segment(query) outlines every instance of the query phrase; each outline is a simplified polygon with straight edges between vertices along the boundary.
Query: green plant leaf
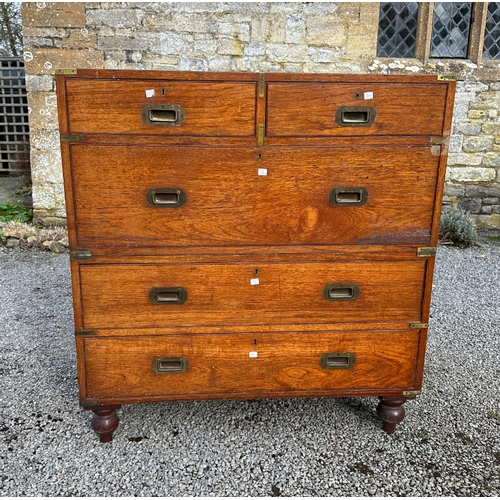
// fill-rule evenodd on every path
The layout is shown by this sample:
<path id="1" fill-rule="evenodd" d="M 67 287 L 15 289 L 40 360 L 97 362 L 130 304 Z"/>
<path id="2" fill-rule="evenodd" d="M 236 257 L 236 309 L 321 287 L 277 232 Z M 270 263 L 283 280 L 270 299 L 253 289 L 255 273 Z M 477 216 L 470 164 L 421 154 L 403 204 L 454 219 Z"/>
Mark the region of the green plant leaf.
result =
<path id="1" fill-rule="evenodd" d="M 477 238 L 474 219 L 472 218 L 470 213 L 465 211 L 460 207 L 453 207 L 442 214 L 440 224 L 439 233 L 439 237 L 441 241 L 451 242 L 455 245 L 462 247 L 467 247 L 472 245 Z"/>
<path id="2" fill-rule="evenodd" d="M 13 202 L 0 202 L 0 221 L 6 223 L 11 222 L 9 221 L 25 222 L 32 221 L 33 213 L 32 209 L 29 209 L 23 205 Z"/>

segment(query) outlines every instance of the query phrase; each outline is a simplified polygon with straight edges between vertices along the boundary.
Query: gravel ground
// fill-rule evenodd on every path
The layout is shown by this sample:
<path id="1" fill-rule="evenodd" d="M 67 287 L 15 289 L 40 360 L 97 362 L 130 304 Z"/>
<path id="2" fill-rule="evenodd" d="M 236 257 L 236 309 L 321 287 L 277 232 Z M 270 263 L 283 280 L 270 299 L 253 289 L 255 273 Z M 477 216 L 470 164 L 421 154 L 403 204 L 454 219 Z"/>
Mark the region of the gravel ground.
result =
<path id="1" fill-rule="evenodd" d="M 500 246 L 486 245 L 465 250 L 440 246 L 438 253 L 423 395 L 406 404 L 407 416 L 392 436 L 384 433 L 375 412 L 377 398 L 334 398 L 163 403 L 125 406 L 119 411 L 121 422 L 112 443 L 100 444 L 90 427 L 91 414 L 78 406 L 68 255 L 44 253 L 38 250 L 0 248 L 0 496 L 384 496 L 500 496 Z"/>

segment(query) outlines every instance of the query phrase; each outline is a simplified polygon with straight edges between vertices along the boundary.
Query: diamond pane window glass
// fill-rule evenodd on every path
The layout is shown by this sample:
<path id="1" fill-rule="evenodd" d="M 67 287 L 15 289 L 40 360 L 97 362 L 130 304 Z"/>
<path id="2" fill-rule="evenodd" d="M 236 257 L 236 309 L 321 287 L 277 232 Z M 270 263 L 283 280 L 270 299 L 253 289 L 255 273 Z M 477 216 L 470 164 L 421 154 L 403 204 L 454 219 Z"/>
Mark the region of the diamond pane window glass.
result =
<path id="1" fill-rule="evenodd" d="M 468 50 L 470 25 L 471 21 L 472 3 L 458 3 L 436 2 L 434 10 L 431 50 L 431 57 L 438 58 L 466 58 Z"/>
<path id="2" fill-rule="evenodd" d="M 380 5 L 377 56 L 386 57 L 415 57 L 416 36 L 418 15 L 418 2 L 403 2 L 399 3 L 381 2 Z"/>
<path id="3" fill-rule="evenodd" d="M 489 2 L 485 29 L 483 59 L 493 59 L 500 60 L 500 2 Z"/>

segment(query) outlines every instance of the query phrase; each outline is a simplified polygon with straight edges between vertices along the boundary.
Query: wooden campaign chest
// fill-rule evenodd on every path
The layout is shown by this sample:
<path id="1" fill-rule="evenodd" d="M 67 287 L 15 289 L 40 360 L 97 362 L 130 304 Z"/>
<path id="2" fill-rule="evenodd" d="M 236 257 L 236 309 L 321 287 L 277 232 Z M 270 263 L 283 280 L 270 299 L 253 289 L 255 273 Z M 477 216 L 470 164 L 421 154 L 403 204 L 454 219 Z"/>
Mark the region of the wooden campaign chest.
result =
<path id="1" fill-rule="evenodd" d="M 432 282 L 455 83 L 428 76 L 214 73 L 100 70 L 58 70 L 57 91 L 71 258 L 80 403 L 94 412 L 92 425 L 102 441 L 109 441 L 119 422 L 115 411 L 121 404 L 196 399 L 343 396 L 380 396 L 378 413 L 388 433 L 404 418 L 404 402 L 421 391 Z"/>

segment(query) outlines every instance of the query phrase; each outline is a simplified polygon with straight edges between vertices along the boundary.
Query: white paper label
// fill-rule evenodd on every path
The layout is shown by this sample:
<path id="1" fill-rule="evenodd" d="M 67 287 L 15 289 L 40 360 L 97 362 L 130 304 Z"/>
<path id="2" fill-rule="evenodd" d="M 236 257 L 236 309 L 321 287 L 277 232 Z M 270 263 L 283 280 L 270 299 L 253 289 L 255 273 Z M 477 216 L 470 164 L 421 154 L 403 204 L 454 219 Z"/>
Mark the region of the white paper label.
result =
<path id="1" fill-rule="evenodd" d="M 258 175 L 261 176 L 267 176 L 267 169 L 261 168 L 259 168 L 258 171 Z"/>
<path id="2" fill-rule="evenodd" d="M 249 353 L 249 357 L 252 358 L 257 358 L 258 356 L 258 352 L 254 351 L 250 351 Z"/>
<path id="3" fill-rule="evenodd" d="M 364 99 L 366 100 L 373 99 L 374 96 L 373 92 L 365 92 L 364 95 Z"/>
<path id="4" fill-rule="evenodd" d="M 250 280 L 250 284 L 253 285 L 258 285 L 259 283 L 259 278 L 254 278 Z"/>
<path id="5" fill-rule="evenodd" d="M 145 93 L 146 93 L 146 97 L 149 98 L 153 97 L 155 94 L 155 90 L 153 89 L 149 89 L 151 90 L 146 90 Z"/>

